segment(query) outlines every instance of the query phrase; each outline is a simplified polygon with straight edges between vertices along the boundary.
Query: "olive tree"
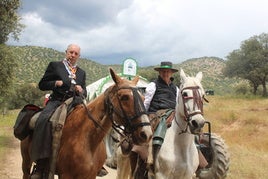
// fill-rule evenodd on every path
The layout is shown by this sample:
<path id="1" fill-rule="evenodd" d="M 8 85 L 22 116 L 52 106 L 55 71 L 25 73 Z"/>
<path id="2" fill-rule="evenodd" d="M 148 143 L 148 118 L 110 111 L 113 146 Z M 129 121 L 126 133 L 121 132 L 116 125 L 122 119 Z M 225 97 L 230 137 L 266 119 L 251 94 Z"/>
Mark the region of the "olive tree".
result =
<path id="1" fill-rule="evenodd" d="M 268 34 L 264 33 L 258 36 L 254 36 L 243 42 L 242 43 L 239 49 L 232 51 L 227 57 L 226 68 L 225 66 L 224 73 L 225 75 L 231 77 L 237 77 L 248 80 L 253 88 L 253 92 L 255 95 L 259 86 L 262 86 L 263 91 L 262 94 L 263 96 L 267 96 L 266 84 L 268 72 Z"/>
<path id="2" fill-rule="evenodd" d="M 20 0 L 1 0 L 0 3 L 0 69 L 1 67 L 0 74 L 0 107 L 3 107 L 4 102 L 10 87 L 13 81 L 13 78 L 16 65 L 14 57 L 12 53 L 9 49 L 5 44 L 9 38 L 10 37 L 16 40 L 20 39 L 18 37 L 20 33 L 24 26 L 20 22 L 20 17 L 17 12 L 21 4 Z"/>
<path id="3" fill-rule="evenodd" d="M 0 3 L 0 31 L 1 29 L 0 38 L 0 44 L 4 44 L 8 39 L 10 37 L 15 38 L 13 39 L 17 40 L 19 39 L 18 37 L 20 33 L 24 26 L 24 25 L 20 23 L 20 19 L 21 19 L 17 12 L 21 4 L 20 0 L 1 0 Z"/>

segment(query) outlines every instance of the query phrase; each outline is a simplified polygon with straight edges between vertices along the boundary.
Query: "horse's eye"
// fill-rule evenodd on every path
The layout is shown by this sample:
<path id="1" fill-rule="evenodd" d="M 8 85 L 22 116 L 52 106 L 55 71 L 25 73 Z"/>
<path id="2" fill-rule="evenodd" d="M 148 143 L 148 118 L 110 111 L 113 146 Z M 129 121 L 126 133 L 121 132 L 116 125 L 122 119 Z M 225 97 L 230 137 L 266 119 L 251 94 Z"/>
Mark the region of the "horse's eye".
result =
<path id="1" fill-rule="evenodd" d="M 185 92 L 183 92 L 182 95 L 184 97 L 188 97 L 188 94 Z"/>
<path id="2" fill-rule="evenodd" d="M 124 95 L 119 99 L 122 101 L 127 101 L 129 99 L 128 95 Z"/>

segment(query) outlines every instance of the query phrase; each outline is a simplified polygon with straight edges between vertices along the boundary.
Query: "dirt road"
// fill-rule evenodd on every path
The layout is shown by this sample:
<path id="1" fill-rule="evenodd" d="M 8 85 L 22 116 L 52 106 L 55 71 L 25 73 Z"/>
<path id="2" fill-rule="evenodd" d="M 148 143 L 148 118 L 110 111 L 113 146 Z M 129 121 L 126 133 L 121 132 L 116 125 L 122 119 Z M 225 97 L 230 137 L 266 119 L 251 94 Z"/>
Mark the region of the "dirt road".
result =
<path id="1" fill-rule="evenodd" d="M 12 140 L 12 145 L 9 145 L 8 152 L 6 156 L 4 157 L 4 161 L 1 161 L 0 166 L 0 178 L 3 179 L 20 179 L 22 178 L 21 161 L 21 157 L 19 147 L 19 141 L 14 138 L 13 142 Z"/>
<path id="2" fill-rule="evenodd" d="M 3 161 L 1 161 L 0 166 L 0 179 L 22 179 L 21 161 L 22 161 L 20 153 L 19 145 L 19 141 L 14 138 L 11 145 L 10 146 L 7 151 L 8 151 L 7 155 L 5 156 Z M 114 170 L 108 167 L 104 167 L 108 170 L 109 174 L 103 177 L 97 177 L 97 179 L 115 179 L 116 177 L 116 170 Z M 55 177 L 55 179 L 59 178 L 57 177 Z"/>

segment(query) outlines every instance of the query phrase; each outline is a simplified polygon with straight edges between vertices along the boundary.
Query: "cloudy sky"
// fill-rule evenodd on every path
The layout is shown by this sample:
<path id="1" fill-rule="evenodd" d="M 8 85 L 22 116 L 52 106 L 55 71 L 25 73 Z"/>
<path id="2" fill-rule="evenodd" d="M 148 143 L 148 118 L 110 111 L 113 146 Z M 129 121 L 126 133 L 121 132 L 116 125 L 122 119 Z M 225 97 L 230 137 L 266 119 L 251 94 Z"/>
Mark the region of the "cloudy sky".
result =
<path id="1" fill-rule="evenodd" d="M 102 64 L 121 64 L 124 59 L 129 58 L 133 58 L 137 61 L 139 66 L 143 66 L 156 65 L 165 60 L 171 61 L 174 63 L 180 63 L 188 59 L 206 56 L 213 56 L 225 59 L 230 52 L 236 49 L 240 48 L 241 42 L 261 33 L 268 33 L 268 1 L 266 0 L 77 0 L 73 1 L 59 0 L 46 0 L 42 1 L 32 0 L 22 0 L 22 6 L 19 12 L 22 18 L 22 22 L 26 27 L 21 34 L 19 42 L 11 40 L 7 41 L 9 45 L 31 45 L 52 48 L 63 52 L 68 44 L 72 43 L 76 43 L 80 45 L 82 50 L 81 56 L 92 60 Z"/>

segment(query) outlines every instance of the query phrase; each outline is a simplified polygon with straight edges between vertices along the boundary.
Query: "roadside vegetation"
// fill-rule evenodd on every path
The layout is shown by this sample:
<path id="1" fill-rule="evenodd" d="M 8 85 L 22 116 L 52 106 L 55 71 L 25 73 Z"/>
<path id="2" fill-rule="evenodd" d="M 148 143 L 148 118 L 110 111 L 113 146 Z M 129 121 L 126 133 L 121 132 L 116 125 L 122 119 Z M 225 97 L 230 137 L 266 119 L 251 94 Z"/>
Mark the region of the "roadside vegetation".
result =
<path id="1" fill-rule="evenodd" d="M 212 132 L 222 137 L 229 148 L 228 149 L 230 156 L 230 167 L 227 179 L 236 179 L 240 178 L 247 179 L 266 179 L 268 175 L 268 139 L 268 99 L 254 96 L 245 97 L 223 96 L 207 96 L 209 103 L 205 103 L 204 110 L 205 118 L 211 122 L 212 126 Z M 13 146 L 11 141 L 14 140 L 12 128 L 19 110 L 12 110 L 0 118 L 0 162 L 8 153 L 8 149 Z"/>
<path id="2" fill-rule="evenodd" d="M 13 129 L 12 131 L 17 115 L 19 110 L 11 110 L 13 111 L 9 111 L 5 114 L 1 114 L 0 121 L 0 161 L 4 161 L 2 160 L 5 155 L 8 154 L 8 149 L 13 146 L 11 141 L 14 140 L 15 137 L 13 135 Z"/>
<path id="3" fill-rule="evenodd" d="M 212 132 L 221 136 L 229 147 L 230 157 L 230 167 L 227 179 L 233 179 L 241 178 L 246 179 L 266 179 L 268 175 L 267 167 L 268 169 L 268 139 L 267 141 L 268 133 L 267 129 L 268 127 L 268 98 L 259 98 L 255 96 L 244 98 L 246 97 L 222 96 L 208 96 L 209 103 L 204 106 L 205 118 L 211 122 L 212 126 Z"/>

